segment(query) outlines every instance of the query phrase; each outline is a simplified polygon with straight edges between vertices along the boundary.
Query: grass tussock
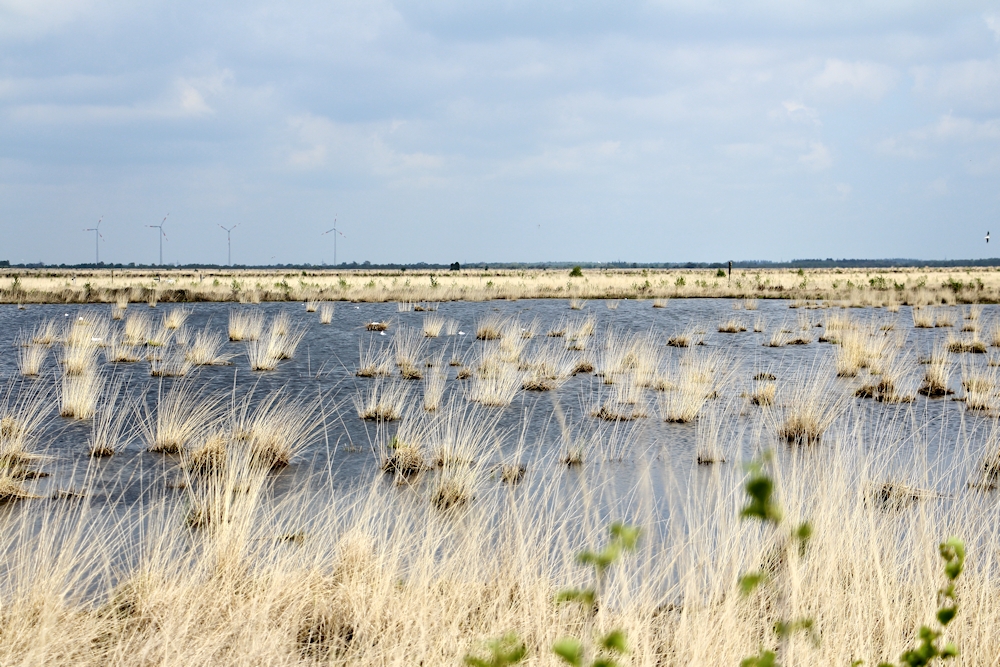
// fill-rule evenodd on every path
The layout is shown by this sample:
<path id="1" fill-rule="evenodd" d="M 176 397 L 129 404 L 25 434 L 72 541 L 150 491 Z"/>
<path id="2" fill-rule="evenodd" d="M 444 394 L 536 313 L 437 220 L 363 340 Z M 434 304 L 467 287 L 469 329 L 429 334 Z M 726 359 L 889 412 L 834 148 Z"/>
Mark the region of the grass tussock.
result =
<path id="1" fill-rule="evenodd" d="M 47 347 L 42 345 L 31 344 L 27 346 L 19 348 L 17 354 L 17 362 L 18 372 L 25 377 L 38 377 L 41 371 L 49 351 Z"/>
<path id="2" fill-rule="evenodd" d="M 264 313 L 258 309 L 233 309 L 229 311 L 228 330 L 229 340 L 235 342 L 256 341 L 260 339 L 264 328 L 265 320 Z"/>
<path id="3" fill-rule="evenodd" d="M 160 384 L 155 407 L 143 406 L 144 410 L 140 425 L 148 451 L 169 454 L 183 453 L 188 445 L 192 442 L 200 431 L 210 428 L 219 418 L 220 408 L 217 398 L 203 390 L 199 390 L 189 381 L 174 382 L 166 391 Z"/>
<path id="4" fill-rule="evenodd" d="M 335 305 L 330 302 L 324 302 L 319 305 L 319 320 L 321 325 L 331 325 L 335 311 Z"/>
<path id="5" fill-rule="evenodd" d="M 819 443 L 822 437 L 846 407 L 844 395 L 836 389 L 832 380 L 819 369 L 813 369 L 809 376 L 802 376 L 790 383 L 788 393 L 784 401 L 784 407 L 775 430 L 777 437 L 791 444 L 801 444 L 810 445 Z"/>
<path id="6" fill-rule="evenodd" d="M 60 416 L 73 419 L 84 420 L 92 418 L 95 413 L 98 400 L 102 390 L 103 382 L 102 378 L 95 372 L 82 375 L 64 375 L 62 379 L 60 401 Z"/>
<path id="7" fill-rule="evenodd" d="M 405 405 L 409 397 L 409 389 L 404 382 L 376 380 L 354 396 L 354 404 L 358 417 L 365 420 L 386 421 L 395 421 L 402 417 Z"/>

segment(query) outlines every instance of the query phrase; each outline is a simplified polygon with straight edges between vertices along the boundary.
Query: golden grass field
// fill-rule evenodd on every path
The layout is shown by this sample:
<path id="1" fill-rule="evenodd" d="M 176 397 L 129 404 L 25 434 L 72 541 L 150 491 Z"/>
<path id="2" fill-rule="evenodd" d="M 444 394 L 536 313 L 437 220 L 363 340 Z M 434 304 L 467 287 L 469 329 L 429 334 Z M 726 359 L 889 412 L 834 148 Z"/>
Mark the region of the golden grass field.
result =
<path id="1" fill-rule="evenodd" d="M 424 341 L 451 334 L 446 308 L 426 314 L 422 330 L 391 326 L 385 345 L 358 350 L 354 398 L 334 405 L 320 393 L 234 389 L 231 395 L 205 392 L 197 367 L 228 362 L 217 330 L 187 335 L 183 308 L 171 306 L 157 325 L 145 305 L 126 307 L 121 322 L 99 315 L 42 323 L 19 334 L 18 371 L 0 402 L 0 551 L 0 665 L 459 665 L 468 652 L 484 655 L 484 642 L 512 632 L 527 645 L 526 665 L 562 665 L 550 648 L 562 636 L 592 638 L 617 627 L 626 633 L 629 650 L 621 665 L 732 665 L 776 641 L 771 629 L 778 618 L 813 618 L 820 641 L 797 635 L 783 650 L 785 665 L 846 665 L 894 660 L 933 619 L 943 578 L 936 545 L 951 534 L 966 540 L 970 556 L 958 585 L 959 615 L 946 634 L 962 651 L 953 665 L 997 665 L 1000 643 L 1000 518 L 994 490 L 1000 473 L 1000 385 L 992 362 L 939 341 L 927 360 L 900 334 L 919 322 L 917 314 L 831 308 L 813 321 L 760 323 L 751 296 L 712 328 L 692 321 L 684 332 L 623 333 L 599 329 L 585 312 L 558 323 L 526 323 L 486 312 L 475 322 L 476 348 L 460 359 L 430 355 Z M 527 471 L 519 467 L 532 441 L 501 450 L 496 416 L 522 391 L 553 392 L 579 373 L 595 377 L 596 393 L 583 397 L 590 412 L 568 421 L 552 398 L 554 439 Z M 351 487 L 335 486 L 325 469 L 301 485 L 278 492 L 276 472 L 300 458 L 304 445 L 332 437 L 334 414 L 373 424 L 371 447 L 380 465 Z M 809 519 L 815 532 L 803 557 L 784 548 L 783 536 L 738 518 L 744 500 L 741 455 L 773 450 L 778 497 L 789 523 Z M 227 333 L 262 370 L 295 357 L 300 321 L 277 312 L 268 320 L 251 306 L 234 306 Z M 592 572 L 575 561 L 580 550 L 605 544 L 607 524 L 619 518 L 643 529 L 637 549 L 607 574 L 596 610 L 556 602 L 559 590 L 593 583 Z M 31 472 L 48 466 L 42 425 L 58 419 L 88 426 L 75 473 L 80 493 L 37 498 Z M 102 490 L 101 462 L 139 456 L 163 456 L 163 469 L 144 471 L 138 500 L 108 506 L 90 499 Z M 736 336 L 759 336 L 758 344 L 818 350 L 811 361 L 776 379 L 726 351 Z M 937 306 L 916 312 L 955 333 L 947 339 L 998 346 L 1000 327 L 979 307 Z M 693 429 L 693 455 L 656 468 L 643 462 L 662 455 L 643 444 L 641 424 L 651 422 Z M 147 356 L 153 376 L 177 378 L 143 408 L 122 381 Z M 510 291 L 529 277 L 437 276 L 441 287 L 413 286 L 406 299 L 428 301 L 433 288 L 455 295 L 489 279 L 506 280 Z M 391 290 L 391 280 L 427 280 L 409 273 L 404 276 L 348 276 L 347 299 Z M 737 592 L 740 574 L 764 567 L 773 580 L 748 597 Z M 605 292 L 642 276 L 586 274 L 584 285 Z M 903 292 L 948 300 L 955 292 L 926 285 Z M 296 297 L 330 298 L 312 276 Z M 25 291 L 55 289 L 54 279 L 22 279 Z M 954 388 L 964 404 L 920 396 Z M 47 354 L 58 359 L 58 374 L 37 373 Z M 927 406 L 958 406 L 952 424 Z M 568 278 L 538 275 L 539 284 L 564 287 Z M 629 484 L 621 486 L 621 461 L 634 462 Z M 724 344 L 702 349 L 696 340 L 711 333 Z M 680 471 L 697 470 L 701 481 L 692 488 Z M 177 273 L 174 289 L 190 288 Z M 442 400 L 443 385 L 457 388 Z"/>
<path id="2" fill-rule="evenodd" d="M 316 271 L 192 270 L 166 269 L 162 271 L 54 270 L 9 269 L 4 275 L 8 283 L 0 285 L 0 301 L 8 303 L 72 303 L 161 300 L 166 301 L 204 301 L 347 300 L 359 302 L 428 302 L 544 298 L 611 299 L 706 297 L 735 297 L 846 300 L 858 306 L 870 305 L 975 302 L 996 303 L 1000 298 L 1000 268 L 958 268 L 881 269 L 734 270 L 731 278 L 717 275 L 717 270 L 584 270 L 581 277 L 570 277 L 567 270 L 362 271 Z"/>

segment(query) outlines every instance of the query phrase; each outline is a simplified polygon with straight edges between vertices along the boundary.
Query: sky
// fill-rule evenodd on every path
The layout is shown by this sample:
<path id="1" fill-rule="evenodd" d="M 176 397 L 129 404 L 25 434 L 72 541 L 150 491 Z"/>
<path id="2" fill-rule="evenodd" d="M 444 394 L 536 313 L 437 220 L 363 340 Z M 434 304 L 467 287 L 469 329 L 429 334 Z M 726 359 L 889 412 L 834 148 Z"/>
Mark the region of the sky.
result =
<path id="1" fill-rule="evenodd" d="M 992 227 L 1000 242 L 1000 7 L 994 2 L 774 0 L 553 1 L 535 0 L 272 1 L 0 0 L 0 260 L 73 264 L 95 259 L 94 225 L 101 219 L 100 261 L 158 263 L 158 224 L 165 217 L 164 263 L 226 263 L 226 227 L 232 227 L 233 263 L 333 263 L 336 220 L 338 262 L 618 261 L 657 262 L 906 257 L 930 260 L 1000 256 L 983 238 Z"/>

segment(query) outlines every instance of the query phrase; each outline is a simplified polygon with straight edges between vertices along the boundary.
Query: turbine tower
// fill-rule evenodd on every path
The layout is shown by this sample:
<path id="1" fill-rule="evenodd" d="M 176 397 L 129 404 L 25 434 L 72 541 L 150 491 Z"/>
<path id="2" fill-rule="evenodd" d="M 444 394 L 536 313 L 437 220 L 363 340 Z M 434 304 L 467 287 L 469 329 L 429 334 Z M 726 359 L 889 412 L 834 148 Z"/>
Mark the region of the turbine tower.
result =
<path id="1" fill-rule="evenodd" d="M 231 231 L 238 227 L 240 223 L 238 223 L 229 228 L 227 228 L 217 223 L 220 228 L 227 232 L 227 262 L 229 266 L 232 266 L 231 261 Z"/>
<path id="2" fill-rule="evenodd" d="M 98 241 L 104 237 L 100 234 L 99 229 L 101 223 L 103 219 L 103 215 L 99 220 L 95 228 L 87 228 L 82 231 L 86 231 L 84 232 L 95 231 L 95 265 L 99 263 L 99 246 Z"/>
<path id="3" fill-rule="evenodd" d="M 159 225 L 145 225 L 150 228 L 155 228 L 159 230 L 158 239 L 159 237 L 159 266 L 162 266 L 162 243 L 165 238 L 167 238 L 165 232 L 163 231 L 163 227 L 169 215 L 169 212 L 164 218 Z"/>
<path id="4" fill-rule="evenodd" d="M 346 238 L 336 227 L 337 223 L 337 218 L 336 214 L 333 228 L 322 233 L 321 236 L 334 232 L 334 261 L 333 266 L 336 267 L 337 265 L 337 235 Z"/>

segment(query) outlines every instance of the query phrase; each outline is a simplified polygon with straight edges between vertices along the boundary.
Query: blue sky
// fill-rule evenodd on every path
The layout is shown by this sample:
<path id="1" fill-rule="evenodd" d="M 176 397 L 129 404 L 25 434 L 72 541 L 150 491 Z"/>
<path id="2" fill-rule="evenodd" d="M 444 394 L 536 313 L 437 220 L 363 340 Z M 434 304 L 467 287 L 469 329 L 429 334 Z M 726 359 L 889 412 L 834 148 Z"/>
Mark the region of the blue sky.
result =
<path id="1" fill-rule="evenodd" d="M 995 2 L 623 2 L 431 1 L 411 2 L 223 2 L 99 0 L 0 0 L 0 259 L 74 263 L 94 260 L 93 235 L 82 232 L 103 216 L 101 260 L 148 263 L 157 261 L 156 224 L 169 212 L 164 262 L 226 262 L 226 235 L 217 225 L 233 226 L 233 262 L 333 262 L 333 238 L 319 235 L 339 216 L 338 261 L 711 261 L 829 257 L 973 258 L 998 255 L 981 238 L 993 227 L 1000 238 L 1000 11 Z"/>

